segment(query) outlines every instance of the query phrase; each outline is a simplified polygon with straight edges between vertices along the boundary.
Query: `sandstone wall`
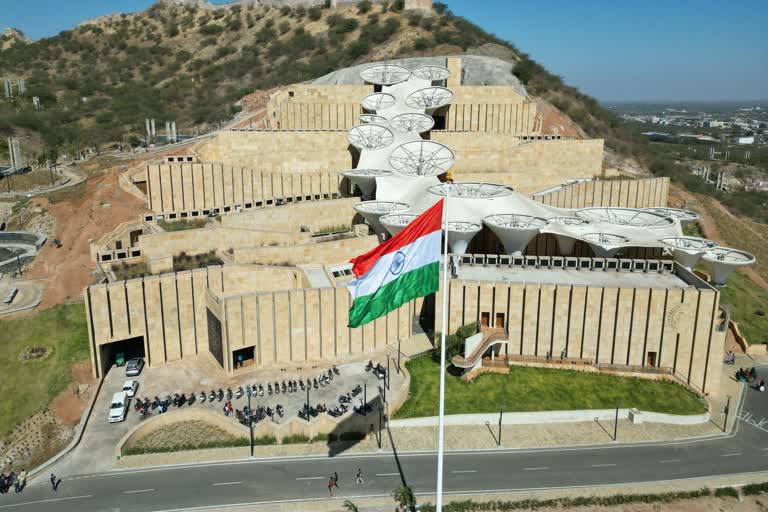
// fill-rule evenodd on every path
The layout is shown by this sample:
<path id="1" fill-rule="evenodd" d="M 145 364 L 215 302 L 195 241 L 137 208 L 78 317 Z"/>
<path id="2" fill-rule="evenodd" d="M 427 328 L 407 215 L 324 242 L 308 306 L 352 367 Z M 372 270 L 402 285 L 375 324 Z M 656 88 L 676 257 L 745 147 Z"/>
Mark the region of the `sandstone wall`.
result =
<path id="1" fill-rule="evenodd" d="M 354 237 L 341 240 L 319 243 L 308 243 L 295 245 L 288 247 L 251 247 L 235 248 L 234 253 L 234 262 L 241 263 L 268 265 L 296 265 L 309 264 L 334 265 L 348 262 L 351 258 L 371 250 L 378 245 L 378 236 L 372 235 L 364 237 Z"/>
<path id="2" fill-rule="evenodd" d="M 548 352 L 558 358 L 563 350 L 567 357 L 588 359 L 601 364 L 650 366 L 649 359 L 656 358 L 657 366 L 671 368 L 682 378 L 707 392 L 718 388 L 726 333 L 717 329 L 719 293 L 713 289 L 692 287 L 666 289 L 644 288 L 622 288 L 484 281 L 451 280 L 449 287 L 449 333 L 463 325 L 480 320 L 486 315 L 494 325 L 498 314 L 509 335 L 508 355 L 545 356 Z M 436 301 L 436 318 L 440 318 L 442 298 L 439 292 Z"/>
<path id="3" fill-rule="evenodd" d="M 611 206 L 635 208 L 656 207 L 667 207 L 669 184 L 668 177 L 634 180 L 614 180 L 581 182 L 570 184 L 549 192 L 534 194 L 533 199 L 548 205 L 563 208 L 581 208 L 595 206 Z"/>
<path id="4" fill-rule="evenodd" d="M 353 206 L 361 201 L 358 197 L 353 197 L 328 201 L 296 203 L 276 208 L 265 208 L 248 211 L 241 214 L 221 217 L 221 224 L 225 227 L 238 227 L 256 229 L 267 229 L 285 232 L 299 232 L 303 226 L 315 231 L 332 226 L 351 225 L 355 214 Z"/>

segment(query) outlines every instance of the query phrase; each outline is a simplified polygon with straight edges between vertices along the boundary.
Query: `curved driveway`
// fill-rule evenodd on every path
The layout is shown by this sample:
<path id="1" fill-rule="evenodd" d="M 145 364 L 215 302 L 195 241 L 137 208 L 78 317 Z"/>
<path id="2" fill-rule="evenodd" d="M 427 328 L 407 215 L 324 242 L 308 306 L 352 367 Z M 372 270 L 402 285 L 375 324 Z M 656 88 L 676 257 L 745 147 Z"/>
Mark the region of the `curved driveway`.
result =
<path id="1" fill-rule="evenodd" d="M 329 474 L 339 472 L 341 486 L 336 495 L 338 499 L 385 496 L 404 481 L 421 493 L 435 492 L 435 453 L 383 453 L 321 457 L 278 458 L 114 472 L 80 476 L 64 481 L 55 495 L 43 479 L 30 486 L 23 494 L 0 496 L 0 510 L 44 511 L 49 510 L 82 512 L 106 510 L 135 511 L 171 511 L 274 502 L 311 500 L 328 496 L 327 483 Z M 685 441 L 535 450 L 504 450 L 453 452 L 445 454 L 445 488 L 447 493 L 458 494 L 656 482 L 768 471 L 768 395 L 747 390 L 742 408 L 732 407 L 739 418 L 733 435 Z M 356 486 L 353 479 L 359 467 L 364 471 L 365 484 Z"/>

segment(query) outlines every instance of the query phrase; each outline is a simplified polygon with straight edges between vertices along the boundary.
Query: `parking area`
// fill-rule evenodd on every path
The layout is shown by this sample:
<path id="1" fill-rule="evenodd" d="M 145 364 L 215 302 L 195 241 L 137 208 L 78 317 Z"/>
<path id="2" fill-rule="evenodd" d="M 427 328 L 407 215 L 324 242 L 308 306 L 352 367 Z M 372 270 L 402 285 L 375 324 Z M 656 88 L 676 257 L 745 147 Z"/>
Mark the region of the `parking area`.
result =
<path id="1" fill-rule="evenodd" d="M 262 385 L 265 391 L 262 397 L 251 397 L 251 407 L 255 409 L 260 406 L 274 408 L 279 404 L 284 408 L 284 416 L 263 420 L 281 423 L 297 416 L 307 400 L 307 389 L 291 393 L 267 394 L 268 385 L 290 380 L 313 380 L 330 369 L 331 365 L 315 364 L 282 368 L 245 370 L 235 376 L 224 376 L 213 359 L 205 355 L 157 368 L 144 368 L 139 377 L 126 377 L 125 366 L 111 368 L 106 375 L 81 442 L 76 449 L 55 467 L 56 474 L 67 475 L 86 474 L 111 470 L 115 461 L 114 449 L 119 440 L 133 427 L 142 421 L 134 406 L 137 399 L 172 396 L 176 393 L 188 395 L 195 393 L 196 399 L 192 404 L 180 406 L 184 408 L 207 408 L 222 414 L 228 388 L 235 394 L 239 386 Z M 349 393 L 358 385 L 365 390 L 352 398 L 347 415 L 353 414 L 351 406 L 361 406 L 364 395 L 370 403 L 382 392 L 383 381 L 371 371 L 366 371 L 367 362 L 358 361 L 337 366 L 338 373 L 324 386 L 312 387 L 308 393 L 311 406 L 322 404 L 329 408 L 337 406 L 339 395 Z M 108 414 L 112 395 L 121 390 L 125 380 L 135 380 L 139 383 L 136 396 L 130 400 L 125 422 L 108 423 Z M 396 363 L 393 359 L 390 364 L 391 383 L 387 394 L 390 404 L 406 392 L 404 374 L 396 372 Z M 245 395 L 239 399 L 232 397 L 233 408 L 241 410 L 249 403 Z M 374 365 L 379 363 L 386 369 L 386 352 L 381 352 L 371 359 Z M 224 399 L 210 402 L 206 396 L 213 391 L 218 392 L 220 388 L 224 393 Z M 205 403 L 198 399 L 201 391 L 206 393 Z M 166 414 L 173 414 L 179 408 L 171 406 Z M 159 414 L 159 409 L 150 410 L 150 416 Z M 231 421 L 237 421 L 233 415 Z"/>

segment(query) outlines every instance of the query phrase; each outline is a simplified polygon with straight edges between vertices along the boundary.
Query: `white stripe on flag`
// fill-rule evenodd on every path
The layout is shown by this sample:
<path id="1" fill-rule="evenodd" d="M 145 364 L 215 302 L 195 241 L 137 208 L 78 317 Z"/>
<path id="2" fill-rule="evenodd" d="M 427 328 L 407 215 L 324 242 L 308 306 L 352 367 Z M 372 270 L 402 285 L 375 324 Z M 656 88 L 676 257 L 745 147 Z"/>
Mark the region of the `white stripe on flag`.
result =
<path id="1" fill-rule="evenodd" d="M 438 230 L 418 238 L 413 242 L 396 251 L 383 255 L 366 274 L 349 282 L 347 286 L 352 296 L 353 301 L 359 297 L 373 294 L 381 287 L 395 280 L 402 275 L 408 272 L 438 261 L 440 257 L 442 231 Z M 404 263 L 397 265 L 397 269 L 392 269 L 397 253 L 402 253 L 405 257 Z"/>

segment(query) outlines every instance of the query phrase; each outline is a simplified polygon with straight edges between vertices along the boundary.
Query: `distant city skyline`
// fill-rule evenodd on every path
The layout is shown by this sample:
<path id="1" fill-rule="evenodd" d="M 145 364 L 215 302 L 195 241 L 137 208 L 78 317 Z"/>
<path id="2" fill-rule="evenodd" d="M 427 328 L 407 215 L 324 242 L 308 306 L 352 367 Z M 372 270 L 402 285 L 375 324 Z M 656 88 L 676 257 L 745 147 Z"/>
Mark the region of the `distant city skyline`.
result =
<path id="1" fill-rule="evenodd" d="M 503 0 L 447 0 L 450 9 L 503 39 L 508 40 L 568 83 L 606 104 L 614 102 L 656 102 L 758 101 L 768 99 L 768 38 L 763 30 L 768 24 L 768 4 L 763 0 L 744 0 L 734 3 L 718 0 L 677 0 L 671 3 L 658 0 L 641 3 L 627 3 L 604 0 L 550 0 L 546 4 Z M 18 28 L 33 39 L 52 36 L 86 19 L 116 12 L 134 12 L 150 7 L 154 0 L 78 0 L 71 2 L 43 0 L 9 6 L 9 0 L 1 0 L 5 7 L 1 25 Z"/>

